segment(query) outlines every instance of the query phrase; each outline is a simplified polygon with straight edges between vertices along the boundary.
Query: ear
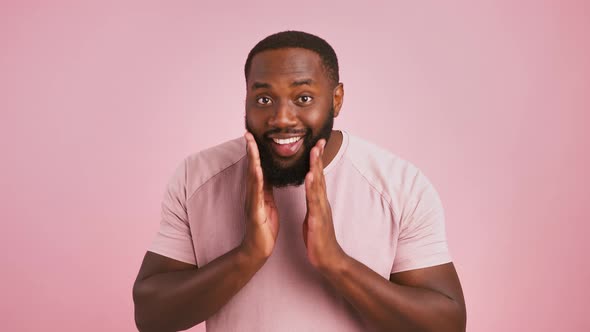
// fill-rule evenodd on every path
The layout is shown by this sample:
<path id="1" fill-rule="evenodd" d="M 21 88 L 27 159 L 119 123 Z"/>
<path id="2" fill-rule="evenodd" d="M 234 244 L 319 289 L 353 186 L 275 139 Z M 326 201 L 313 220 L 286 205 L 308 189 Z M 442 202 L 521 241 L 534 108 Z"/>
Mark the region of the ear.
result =
<path id="1" fill-rule="evenodd" d="M 343 83 L 338 83 L 334 90 L 333 97 L 334 113 L 334 117 L 337 117 L 341 109 L 343 102 L 344 92 Z"/>

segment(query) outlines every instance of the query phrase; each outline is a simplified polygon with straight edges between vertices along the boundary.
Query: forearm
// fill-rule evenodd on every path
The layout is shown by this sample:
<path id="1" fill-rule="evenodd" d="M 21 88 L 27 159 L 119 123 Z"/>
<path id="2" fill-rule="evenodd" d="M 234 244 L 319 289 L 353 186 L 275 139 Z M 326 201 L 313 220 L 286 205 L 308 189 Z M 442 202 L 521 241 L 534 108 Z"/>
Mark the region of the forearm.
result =
<path id="1" fill-rule="evenodd" d="M 237 247 L 200 268 L 193 270 L 187 270 L 153 275 L 137 283 L 134 289 L 134 297 L 137 327 L 142 331 L 175 331 L 187 329 L 204 321 L 215 313 L 249 281 L 265 262 L 252 259 Z"/>
<path id="2" fill-rule="evenodd" d="M 368 323 L 382 331 L 442 331 L 457 332 L 465 330 L 464 310 L 460 303 L 445 295 L 435 291 L 427 289 L 398 285 L 386 279 L 363 264 L 344 254 L 343 259 L 329 269 L 322 269 L 322 273 L 331 283 L 357 310 Z"/>

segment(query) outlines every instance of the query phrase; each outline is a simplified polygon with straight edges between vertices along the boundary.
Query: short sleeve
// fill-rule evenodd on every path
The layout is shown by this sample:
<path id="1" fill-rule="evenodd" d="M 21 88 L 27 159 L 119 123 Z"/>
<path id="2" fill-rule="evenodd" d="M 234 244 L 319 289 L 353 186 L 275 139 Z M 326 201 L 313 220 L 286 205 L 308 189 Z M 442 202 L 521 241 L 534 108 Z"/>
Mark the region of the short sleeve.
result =
<path id="1" fill-rule="evenodd" d="M 408 197 L 404 201 L 400 223 L 400 228 L 396 253 L 391 271 L 392 274 L 405 271 L 433 266 L 451 262 L 451 258 L 448 248 L 445 230 L 445 218 L 442 203 L 436 190 L 427 178 L 418 170 L 407 193 Z"/>
<path id="2" fill-rule="evenodd" d="M 176 169 L 169 180 L 162 200 L 161 211 L 160 227 L 148 250 L 155 253 L 177 260 L 191 264 L 196 265 L 196 261 L 188 217 L 186 204 L 187 198 L 186 175 L 186 158 Z"/>

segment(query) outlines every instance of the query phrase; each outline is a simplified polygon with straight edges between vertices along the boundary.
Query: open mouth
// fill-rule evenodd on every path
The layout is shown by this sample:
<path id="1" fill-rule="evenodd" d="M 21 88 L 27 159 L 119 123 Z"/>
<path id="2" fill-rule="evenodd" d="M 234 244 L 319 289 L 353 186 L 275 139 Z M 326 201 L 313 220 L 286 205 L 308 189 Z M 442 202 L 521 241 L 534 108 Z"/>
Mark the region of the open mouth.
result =
<path id="1" fill-rule="evenodd" d="M 299 136 L 297 137 L 293 137 L 281 139 L 282 138 L 272 138 L 272 143 L 271 145 L 274 152 L 278 155 L 282 157 L 288 157 L 292 156 L 296 154 L 303 144 L 304 140 L 303 141 L 304 136 Z"/>

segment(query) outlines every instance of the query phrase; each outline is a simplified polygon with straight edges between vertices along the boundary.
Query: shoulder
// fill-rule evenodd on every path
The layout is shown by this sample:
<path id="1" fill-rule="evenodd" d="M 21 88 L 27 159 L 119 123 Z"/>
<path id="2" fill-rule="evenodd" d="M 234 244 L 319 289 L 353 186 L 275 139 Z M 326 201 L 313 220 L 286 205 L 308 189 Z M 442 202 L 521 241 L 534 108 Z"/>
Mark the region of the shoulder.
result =
<path id="1" fill-rule="evenodd" d="M 386 201 L 398 221 L 402 220 L 419 204 L 433 206 L 438 206 L 442 204 L 434 187 L 430 181 L 418 167 L 411 162 L 380 146 L 349 134 L 349 146 L 346 156 L 349 162 L 370 186 L 381 195 L 382 199 Z"/>
<path id="2" fill-rule="evenodd" d="M 376 144 L 355 136 L 349 134 L 349 144 L 347 157 L 362 176 L 381 192 L 390 196 L 400 189 L 404 187 L 410 186 L 420 171 L 413 163 L 382 147 Z"/>
<path id="3" fill-rule="evenodd" d="M 175 175 L 176 178 L 183 177 L 186 185 L 186 197 L 189 198 L 197 190 L 211 179 L 225 171 L 229 171 L 240 163 L 240 161 L 244 160 L 246 155 L 246 147 L 244 137 L 239 137 L 209 148 L 191 154 L 186 157 L 177 168 Z"/>

